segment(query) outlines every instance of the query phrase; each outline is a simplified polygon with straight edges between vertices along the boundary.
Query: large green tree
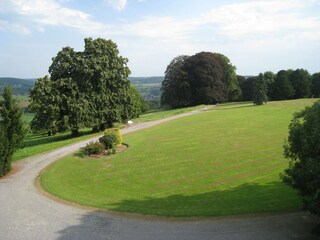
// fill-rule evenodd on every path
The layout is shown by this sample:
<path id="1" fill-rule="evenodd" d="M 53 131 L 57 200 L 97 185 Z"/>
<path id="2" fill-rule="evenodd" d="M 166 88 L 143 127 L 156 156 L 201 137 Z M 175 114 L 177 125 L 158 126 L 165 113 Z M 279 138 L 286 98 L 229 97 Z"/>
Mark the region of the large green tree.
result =
<path id="1" fill-rule="evenodd" d="M 298 190 L 303 199 L 305 208 L 311 212 L 320 216 L 320 126 L 320 101 L 314 103 L 314 105 L 294 114 L 294 116 L 289 126 L 289 136 L 287 142 L 284 147 L 284 156 L 289 159 L 289 167 L 285 170 L 283 175 L 281 176 L 284 182 L 289 185 Z"/>
<path id="2" fill-rule="evenodd" d="M 200 104 L 210 104 L 230 100 L 234 100 L 238 99 L 241 93 L 235 72 L 235 68 L 227 57 L 219 53 L 201 52 L 191 56 L 179 56 L 172 60 L 165 73 L 165 78 L 162 84 L 162 94 L 161 99 L 162 105 L 168 105 L 175 108 Z"/>
<path id="3" fill-rule="evenodd" d="M 173 59 L 167 67 L 161 89 L 162 94 L 161 95 L 161 105 L 168 105 L 174 108 L 183 107 L 191 105 L 191 86 L 188 78 L 187 73 L 184 68 L 186 61 L 190 56 L 182 55 Z"/>
<path id="4" fill-rule="evenodd" d="M 3 91 L 3 96 L 2 94 L 3 99 L 0 103 L 0 176 L 5 175 L 11 168 L 11 163 L 13 154 L 15 150 L 19 147 L 23 140 L 25 134 L 24 127 L 21 117 L 22 113 L 21 109 L 16 102 L 12 95 L 12 91 L 10 87 L 6 86 Z"/>
<path id="5" fill-rule="evenodd" d="M 114 122 L 123 120 L 122 118 L 138 114 L 129 112 L 137 109 L 128 105 L 137 103 L 134 101 L 127 101 L 133 95 L 128 78 L 130 71 L 127 65 L 128 60 L 120 55 L 116 44 L 110 40 L 86 38 L 85 41 L 84 51 L 77 52 L 73 49 L 69 47 L 64 48 L 52 59 L 52 63 L 49 68 L 50 77 L 39 79 L 35 86 L 31 91 L 31 105 L 36 114 L 32 124 L 33 128 L 41 130 L 47 128 L 48 132 L 61 132 L 70 130 L 73 134 L 77 134 L 82 126 L 91 127 L 95 130 L 103 130 Z"/>

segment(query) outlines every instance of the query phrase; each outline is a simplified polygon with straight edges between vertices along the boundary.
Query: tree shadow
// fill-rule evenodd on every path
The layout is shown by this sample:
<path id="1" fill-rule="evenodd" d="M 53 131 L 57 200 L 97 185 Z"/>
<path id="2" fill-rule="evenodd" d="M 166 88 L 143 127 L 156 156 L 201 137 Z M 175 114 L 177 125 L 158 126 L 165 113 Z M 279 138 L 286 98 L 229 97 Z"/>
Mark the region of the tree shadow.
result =
<path id="1" fill-rule="evenodd" d="M 26 137 L 23 143 L 23 147 L 28 147 L 37 146 L 50 143 L 62 141 L 71 139 L 75 139 L 79 137 L 81 137 L 85 135 L 91 134 L 93 132 L 90 130 L 86 130 L 88 131 L 82 131 L 80 135 L 76 137 L 72 136 L 71 133 L 66 134 L 66 133 L 54 135 L 55 136 L 49 136 L 42 134 L 34 134 L 26 136 Z"/>
<path id="2" fill-rule="evenodd" d="M 303 239 L 308 240 L 319 239 L 319 235 L 315 235 L 312 230 L 319 222 L 318 218 L 302 212 L 294 213 L 247 215 L 241 215 L 228 217 L 208 218 L 193 218 L 189 219 L 173 218 L 160 218 L 149 216 L 145 217 L 135 215 L 107 214 L 100 212 L 93 212 L 82 215 L 80 223 L 66 228 L 59 232 L 59 240 L 79 239 L 172 239 L 269 239 Z M 284 187 L 280 187 L 281 183 L 273 183 L 261 186 L 254 184 L 244 184 L 229 190 L 221 191 L 216 191 L 188 196 L 180 195 L 172 195 L 162 198 L 151 197 L 140 200 L 129 199 L 113 204 L 113 209 L 117 211 L 138 212 L 143 212 L 146 214 L 156 215 L 167 211 L 168 215 L 182 215 L 182 212 L 190 208 L 198 212 L 198 215 L 205 216 L 213 215 L 219 213 L 229 214 L 230 210 L 234 211 L 238 208 L 239 212 L 249 205 L 255 205 L 260 208 L 266 206 L 266 210 L 272 206 L 276 206 L 276 198 L 268 200 L 268 191 L 282 191 Z M 253 213 L 258 208 L 253 206 L 250 208 Z M 227 207 L 224 211 L 220 210 L 222 206 Z"/>

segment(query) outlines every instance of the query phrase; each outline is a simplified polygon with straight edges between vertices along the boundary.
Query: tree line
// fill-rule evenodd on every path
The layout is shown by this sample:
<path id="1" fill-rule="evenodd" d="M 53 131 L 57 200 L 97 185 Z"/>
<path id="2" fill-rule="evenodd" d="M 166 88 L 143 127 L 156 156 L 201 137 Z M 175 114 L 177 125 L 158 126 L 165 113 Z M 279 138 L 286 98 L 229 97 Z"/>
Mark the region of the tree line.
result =
<path id="1" fill-rule="evenodd" d="M 266 84 L 268 100 L 285 100 L 303 98 L 316 97 L 320 97 L 320 72 L 311 75 L 307 70 L 303 69 L 298 69 L 294 70 L 290 69 L 288 70 L 279 70 L 276 74 L 270 71 L 263 73 L 259 74 L 259 76 L 246 77 L 237 75 L 237 78 L 242 92 L 240 100 L 245 101 L 252 101 L 254 97 L 254 84 L 262 78 Z"/>
<path id="2" fill-rule="evenodd" d="M 257 76 L 248 77 L 236 75 L 236 67 L 232 65 L 229 59 L 221 53 L 201 52 L 191 56 L 181 55 L 173 59 L 167 67 L 161 89 L 162 93 L 161 98 L 161 105 L 175 108 L 205 104 L 212 104 L 230 101 L 252 101 L 257 105 L 265 103 L 269 100 L 282 100 L 313 97 L 320 97 L 320 73 L 316 73 L 312 75 L 305 69 L 287 70 L 282 70 L 275 74 L 274 72 L 268 71 Z"/>

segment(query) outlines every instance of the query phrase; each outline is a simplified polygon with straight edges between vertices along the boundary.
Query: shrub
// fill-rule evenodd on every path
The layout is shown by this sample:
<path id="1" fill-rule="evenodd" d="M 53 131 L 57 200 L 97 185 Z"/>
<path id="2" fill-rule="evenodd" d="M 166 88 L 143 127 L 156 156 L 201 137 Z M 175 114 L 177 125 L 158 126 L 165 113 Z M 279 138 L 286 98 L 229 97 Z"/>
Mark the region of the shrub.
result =
<path id="1" fill-rule="evenodd" d="M 103 137 L 99 138 L 99 142 L 103 144 L 107 150 L 113 148 L 116 143 L 117 139 L 115 134 L 111 133 L 113 134 L 107 133 L 109 134 L 105 134 Z"/>
<path id="2" fill-rule="evenodd" d="M 111 129 L 106 129 L 104 132 L 105 135 L 110 134 L 112 134 L 116 136 L 116 138 L 115 145 L 118 146 L 122 144 L 122 136 L 120 132 L 120 129 L 118 128 L 109 128 Z"/>
<path id="3" fill-rule="evenodd" d="M 98 154 L 100 154 L 105 150 L 103 144 L 98 141 L 96 142 L 91 142 L 86 145 L 85 150 L 87 155 Z"/>

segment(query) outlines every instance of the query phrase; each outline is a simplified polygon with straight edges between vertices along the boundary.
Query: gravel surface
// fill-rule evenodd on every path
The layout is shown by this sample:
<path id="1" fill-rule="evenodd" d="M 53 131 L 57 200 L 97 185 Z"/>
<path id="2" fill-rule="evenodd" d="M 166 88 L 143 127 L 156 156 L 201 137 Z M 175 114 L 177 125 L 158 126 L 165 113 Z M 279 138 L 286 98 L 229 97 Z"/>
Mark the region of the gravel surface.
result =
<path id="1" fill-rule="evenodd" d="M 317 220 L 304 212 L 274 215 L 244 216 L 217 218 L 193 219 L 186 220 L 157 218 L 122 214 L 107 213 L 96 210 L 77 207 L 54 200 L 45 196 L 36 186 L 36 180 L 42 170 L 56 160 L 77 150 L 93 139 L 91 139 L 55 150 L 47 153 L 28 158 L 17 163 L 19 171 L 14 174 L 0 180 L 0 240 L 18 240 L 22 239 L 43 240 L 47 239 L 74 240 L 108 239 L 121 240 L 129 239 L 136 240 L 149 239 L 153 240 L 162 239 L 181 239 L 185 240 L 194 239 L 219 239 L 223 240 L 232 239 L 256 239 L 320 239 L 310 233 Z M 181 117 L 202 112 L 199 110 L 152 122 L 135 124 L 121 131 L 124 134 L 135 131 Z"/>

